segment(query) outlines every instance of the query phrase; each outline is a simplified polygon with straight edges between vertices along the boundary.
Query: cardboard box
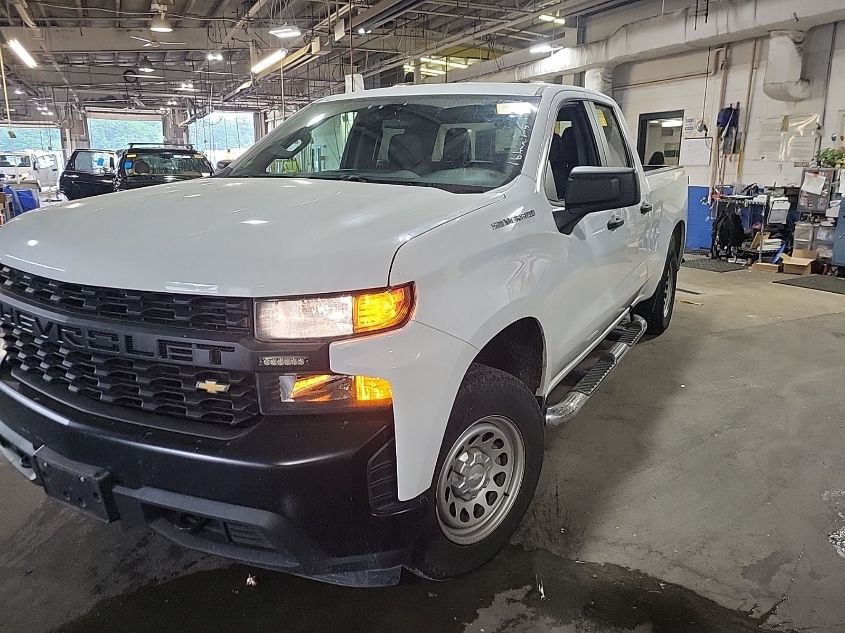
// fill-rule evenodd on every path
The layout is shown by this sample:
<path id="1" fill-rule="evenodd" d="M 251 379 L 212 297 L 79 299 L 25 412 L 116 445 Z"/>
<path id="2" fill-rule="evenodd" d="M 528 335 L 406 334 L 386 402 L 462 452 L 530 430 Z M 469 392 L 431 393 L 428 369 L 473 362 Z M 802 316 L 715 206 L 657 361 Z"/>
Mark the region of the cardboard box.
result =
<path id="1" fill-rule="evenodd" d="M 757 252 L 761 244 L 770 237 L 771 233 L 769 232 L 757 232 L 754 237 L 751 243 L 750 250 L 754 252 Z"/>
<path id="2" fill-rule="evenodd" d="M 760 262 L 756 262 L 752 264 L 751 269 L 755 271 L 770 272 L 781 272 L 781 265 L 772 263 Z"/>
<path id="3" fill-rule="evenodd" d="M 805 275 L 811 275 L 813 262 L 817 260 L 817 252 L 813 250 L 805 250 L 795 248 L 791 256 L 787 255 L 782 255 L 783 267 L 783 272 L 788 274 Z"/>

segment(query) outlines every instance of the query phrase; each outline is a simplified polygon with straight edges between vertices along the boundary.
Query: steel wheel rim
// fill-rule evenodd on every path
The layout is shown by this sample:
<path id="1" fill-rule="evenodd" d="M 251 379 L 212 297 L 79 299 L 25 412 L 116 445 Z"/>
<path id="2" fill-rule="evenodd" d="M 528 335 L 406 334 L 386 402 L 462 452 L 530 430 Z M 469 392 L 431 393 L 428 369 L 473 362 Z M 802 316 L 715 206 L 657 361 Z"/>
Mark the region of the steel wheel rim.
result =
<path id="1" fill-rule="evenodd" d="M 523 438 L 517 427 L 509 418 L 497 415 L 482 418 L 465 430 L 454 443 L 447 455 L 438 478 L 436 490 L 437 497 L 436 508 L 438 520 L 442 531 L 449 540 L 460 545 L 471 545 L 486 538 L 501 525 L 516 500 L 525 473 L 525 450 Z"/>
<path id="2" fill-rule="evenodd" d="M 663 307 L 663 315 L 664 319 L 669 315 L 672 305 L 673 298 L 674 278 L 675 272 L 673 266 L 669 263 L 664 291 L 665 293 L 665 299 Z"/>

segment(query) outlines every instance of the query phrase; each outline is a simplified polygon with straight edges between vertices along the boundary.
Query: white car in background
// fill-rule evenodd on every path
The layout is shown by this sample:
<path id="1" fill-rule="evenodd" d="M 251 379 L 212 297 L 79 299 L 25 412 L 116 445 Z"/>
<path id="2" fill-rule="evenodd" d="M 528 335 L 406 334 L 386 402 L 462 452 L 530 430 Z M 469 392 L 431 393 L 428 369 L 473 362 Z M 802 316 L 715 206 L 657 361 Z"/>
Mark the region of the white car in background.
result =
<path id="1" fill-rule="evenodd" d="M 58 183 L 62 161 L 61 152 L 56 152 L 41 150 L 30 150 L 18 152 L 6 152 L 0 153 L 0 172 L 4 183 L 14 183 L 33 182 L 37 184 L 39 189 L 48 189 L 56 187 Z"/>

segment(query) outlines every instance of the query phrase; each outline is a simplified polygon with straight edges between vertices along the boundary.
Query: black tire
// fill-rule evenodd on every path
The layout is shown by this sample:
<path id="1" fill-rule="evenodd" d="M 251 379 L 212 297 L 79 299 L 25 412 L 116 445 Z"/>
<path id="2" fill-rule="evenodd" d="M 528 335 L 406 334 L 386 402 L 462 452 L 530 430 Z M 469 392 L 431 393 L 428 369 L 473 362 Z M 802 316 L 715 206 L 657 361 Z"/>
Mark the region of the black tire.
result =
<path id="1" fill-rule="evenodd" d="M 506 543 L 521 521 L 535 492 L 543 460 L 544 436 L 543 416 L 535 396 L 524 383 L 508 373 L 479 364 L 473 364 L 462 382 L 448 423 L 428 497 L 427 509 L 421 535 L 413 549 L 409 567 L 416 575 L 433 580 L 445 580 L 468 572 L 491 560 Z M 522 479 L 513 502 L 507 494 L 502 495 L 503 503 L 510 508 L 502 511 L 500 522 L 489 524 L 490 533 L 474 543 L 460 544 L 446 534 L 450 529 L 441 520 L 438 510 L 438 492 L 441 475 L 450 476 L 451 466 L 446 467 L 447 460 L 453 464 L 461 448 L 451 455 L 455 444 L 472 427 L 477 427 L 486 420 L 506 418 L 518 432 L 524 451 Z"/>
<path id="2" fill-rule="evenodd" d="M 644 318 L 647 323 L 647 333 L 655 336 L 663 333 L 669 326 L 673 312 L 677 282 L 677 276 L 679 265 L 678 256 L 673 242 L 670 246 L 659 285 L 652 296 L 636 305 L 634 309 L 634 313 Z"/>

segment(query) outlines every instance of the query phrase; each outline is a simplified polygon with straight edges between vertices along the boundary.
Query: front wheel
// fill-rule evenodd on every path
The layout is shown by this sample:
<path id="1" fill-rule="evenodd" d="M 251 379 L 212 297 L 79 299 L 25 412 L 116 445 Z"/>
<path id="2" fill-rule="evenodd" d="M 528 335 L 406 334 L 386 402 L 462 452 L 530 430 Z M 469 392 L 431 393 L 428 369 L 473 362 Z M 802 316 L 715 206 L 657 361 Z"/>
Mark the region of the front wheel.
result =
<path id="1" fill-rule="evenodd" d="M 653 295 L 635 306 L 634 313 L 644 318 L 647 323 L 647 333 L 654 335 L 662 334 L 668 327 L 672 318 L 677 282 L 677 275 L 679 266 L 678 257 L 673 242 L 669 249 L 660 282 Z"/>
<path id="2" fill-rule="evenodd" d="M 422 533 L 413 550 L 411 569 L 424 578 L 443 580 L 471 571 L 495 556 L 517 527 L 533 496 L 540 473 L 543 456 L 543 417 L 536 399 L 526 385 L 509 373 L 474 363 L 468 372 L 458 392 L 440 452 Z"/>

